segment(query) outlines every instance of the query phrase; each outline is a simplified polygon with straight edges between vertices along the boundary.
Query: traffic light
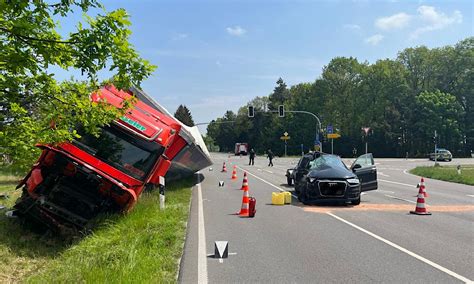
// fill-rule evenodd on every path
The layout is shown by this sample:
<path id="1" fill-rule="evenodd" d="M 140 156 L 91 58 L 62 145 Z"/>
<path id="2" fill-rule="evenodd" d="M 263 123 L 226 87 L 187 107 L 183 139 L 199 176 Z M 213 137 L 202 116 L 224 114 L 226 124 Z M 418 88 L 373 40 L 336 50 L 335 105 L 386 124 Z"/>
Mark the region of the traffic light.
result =
<path id="1" fill-rule="evenodd" d="M 254 117 L 254 107 L 252 106 L 248 106 L 248 117 Z"/>
<path id="2" fill-rule="evenodd" d="M 284 107 L 283 105 L 279 105 L 278 111 L 279 113 L 279 117 L 284 117 Z"/>

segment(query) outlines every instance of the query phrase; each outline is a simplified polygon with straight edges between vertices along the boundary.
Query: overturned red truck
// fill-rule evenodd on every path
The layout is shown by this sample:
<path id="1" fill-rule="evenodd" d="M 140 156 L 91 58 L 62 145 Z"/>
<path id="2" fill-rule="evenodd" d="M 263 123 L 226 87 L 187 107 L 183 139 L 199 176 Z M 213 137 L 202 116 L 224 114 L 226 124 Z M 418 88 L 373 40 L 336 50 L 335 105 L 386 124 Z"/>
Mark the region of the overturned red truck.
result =
<path id="1" fill-rule="evenodd" d="M 134 95 L 138 100 L 132 109 L 128 110 L 125 115 L 108 126 L 103 126 L 99 138 L 79 130 L 80 139 L 55 145 L 37 145 L 43 150 L 41 156 L 24 179 L 20 183 L 17 188 L 22 187 L 23 191 L 14 208 L 14 214 L 60 231 L 64 229 L 80 230 L 86 227 L 93 218 L 102 213 L 125 212 L 133 208 L 143 190 L 157 188 L 161 182 L 164 186 L 164 178 L 176 178 L 193 173 L 210 165 L 211 161 L 207 149 L 197 128 L 191 128 L 184 125 L 141 90 L 133 88 L 128 92 L 120 91 L 110 85 L 91 95 L 91 101 L 102 100 L 117 107 L 121 107 L 122 102 Z"/>

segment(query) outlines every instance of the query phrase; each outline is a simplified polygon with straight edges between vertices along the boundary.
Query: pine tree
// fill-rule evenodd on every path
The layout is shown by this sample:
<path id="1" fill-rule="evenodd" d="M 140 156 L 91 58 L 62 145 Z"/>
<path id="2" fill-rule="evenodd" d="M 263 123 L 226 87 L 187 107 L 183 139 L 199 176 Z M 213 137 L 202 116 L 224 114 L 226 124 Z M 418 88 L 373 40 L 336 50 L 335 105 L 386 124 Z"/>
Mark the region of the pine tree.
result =
<path id="1" fill-rule="evenodd" d="M 177 109 L 174 115 L 174 117 L 181 121 L 184 124 L 188 126 L 194 126 L 194 122 L 191 114 L 188 108 L 184 105 L 180 105 Z"/>

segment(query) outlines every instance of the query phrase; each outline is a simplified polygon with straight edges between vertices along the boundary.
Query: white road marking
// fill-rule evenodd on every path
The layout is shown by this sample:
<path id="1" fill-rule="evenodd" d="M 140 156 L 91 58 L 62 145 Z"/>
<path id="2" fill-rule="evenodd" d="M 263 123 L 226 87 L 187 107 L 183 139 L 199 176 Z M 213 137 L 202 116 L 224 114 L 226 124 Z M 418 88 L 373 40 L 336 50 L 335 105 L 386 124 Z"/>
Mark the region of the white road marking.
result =
<path id="1" fill-rule="evenodd" d="M 345 223 L 362 232 L 399 250 L 425 263 L 457 279 L 466 283 L 472 283 L 473 281 L 450 270 L 421 256 L 402 247 L 392 242 L 377 235 L 342 218 L 330 212 L 327 213 L 327 214 L 344 223 Z"/>
<path id="2" fill-rule="evenodd" d="M 256 170 L 261 171 L 263 170 L 259 168 Z"/>
<path id="3" fill-rule="evenodd" d="M 379 172 L 376 174 L 386 177 L 390 177 L 390 176 L 385 174 L 381 172 Z"/>
<path id="4" fill-rule="evenodd" d="M 474 195 L 468 195 L 466 196 L 473 197 L 474 197 Z"/>
<path id="5" fill-rule="evenodd" d="M 249 172 L 248 173 L 248 174 L 254 177 L 271 186 L 277 189 L 282 192 L 287 192 L 287 190 L 281 188 L 261 178 Z M 290 194 L 294 197 L 297 198 L 297 196 L 293 194 Z"/>
<path id="6" fill-rule="evenodd" d="M 378 179 L 378 181 L 380 181 L 390 183 L 401 185 L 406 186 L 413 188 L 416 188 L 416 185 L 412 185 L 403 183 L 395 182 L 382 179 Z"/>
<path id="7" fill-rule="evenodd" d="M 202 181 L 198 180 L 197 188 L 198 192 L 198 283 L 208 283 L 207 262 L 206 255 L 207 257 L 206 251 L 205 226 L 204 225 L 203 202 L 201 186 L 201 182 Z"/>
<path id="8" fill-rule="evenodd" d="M 411 203 L 416 203 L 414 204 L 418 203 L 410 200 L 409 200 L 394 196 L 388 195 L 387 194 L 384 196 L 388 196 L 387 197 L 399 200 L 405 201 Z"/>
<path id="9" fill-rule="evenodd" d="M 383 190 L 378 189 L 376 192 L 391 193 L 392 193 L 392 194 L 396 192 Z"/>
<path id="10" fill-rule="evenodd" d="M 264 171 L 269 173 L 272 174 L 273 174 L 273 172 L 268 170 L 264 170 Z"/>

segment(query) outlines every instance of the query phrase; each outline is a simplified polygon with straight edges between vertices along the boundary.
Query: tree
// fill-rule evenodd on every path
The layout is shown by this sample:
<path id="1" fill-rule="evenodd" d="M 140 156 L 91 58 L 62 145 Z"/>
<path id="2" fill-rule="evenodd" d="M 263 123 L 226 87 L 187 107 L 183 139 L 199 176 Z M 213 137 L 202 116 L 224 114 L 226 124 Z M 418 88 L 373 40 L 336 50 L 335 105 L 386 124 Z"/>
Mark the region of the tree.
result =
<path id="1" fill-rule="evenodd" d="M 268 106 L 270 110 L 277 110 L 279 105 L 282 105 L 289 97 L 289 92 L 286 84 L 281 77 L 276 81 L 277 85 L 274 89 L 273 93 L 269 95 L 269 102 L 270 100 L 269 106 Z"/>
<path id="2" fill-rule="evenodd" d="M 98 0 L 44 1 L 36 1 L 2 1 L 0 8 L 0 85 L 0 154 L 9 156 L 20 168 L 26 169 L 37 155 L 38 151 L 34 146 L 35 143 L 52 143 L 70 140 L 78 136 L 74 129 L 78 124 L 82 124 L 89 133 L 97 134 L 100 126 L 110 122 L 131 106 L 132 101 L 126 102 L 120 111 L 105 104 L 90 103 L 89 94 L 103 85 L 113 83 L 117 88 L 126 90 L 133 85 L 139 87 L 141 82 L 151 74 L 156 67 L 141 58 L 129 42 L 130 30 L 130 20 L 125 10 L 119 9 L 106 13 Z M 76 31 L 64 36 L 58 33 L 57 15 L 67 20 L 67 16 L 78 9 L 85 13 L 92 9 L 101 13 L 94 17 L 85 16 L 85 23 L 79 22 Z M 58 83 L 50 67 L 66 70 L 79 70 L 84 80 L 69 80 Z M 99 83 L 98 72 L 107 69 L 111 72 L 111 79 Z M 55 128 L 49 127 L 54 120 Z"/>
<path id="3" fill-rule="evenodd" d="M 194 126 L 194 122 L 190 111 L 185 105 L 180 105 L 177 109 L 174 115 L 174 117 L 181 121 L 184 124 L 188 126 Z"/>

